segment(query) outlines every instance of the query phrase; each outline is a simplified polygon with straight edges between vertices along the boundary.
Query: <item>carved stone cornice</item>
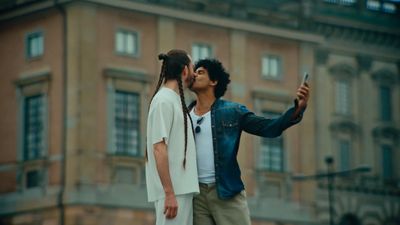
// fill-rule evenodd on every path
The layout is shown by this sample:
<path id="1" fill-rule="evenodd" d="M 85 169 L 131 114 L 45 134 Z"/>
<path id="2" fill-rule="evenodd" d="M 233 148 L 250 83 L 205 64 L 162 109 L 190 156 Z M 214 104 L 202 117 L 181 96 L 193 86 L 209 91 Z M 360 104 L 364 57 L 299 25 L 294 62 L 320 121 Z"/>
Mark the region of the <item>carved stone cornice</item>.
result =
<path id="1" fill-rule="evenodd" d="M 14 81 L 14 84 L 17 86 L 21 86 L 30 85 L 35 83 L 46 82 L 50 81 L 51 77 L 51 70 L 47 68 L 41 70 L 32 72 L 26 72 L 20 75 L 20 78 Z"/>
<path id="2" fill-rule="evenodd" d="M 330 24 L 315 21 L 310 24 L 308 28 L 310 31 L 324 36 L 328 39 L 334 39 L 354 42 L 361 43 L 378 46 L 383 46 L 391 48 L 400 48 L 400 35 L 391 33 L 387 33 L 380 31 L 370 30 L 359 28 L 350 27 L 346 27 L 342 25 Z"/>
<path id="3" fill-rule="evenodd" d="M 372 130 L 372 135 L 374 138 L 375 139 L 388 139 L 392 140 L 396 142 L 400 142 L 398 140 L 400 137 L 400 129 L 398 129 L 394 126 L 390 124 L 382 124 L 384 125 L 379 125 Z"/>
<path id="4" fill-rule="evenodd" d="M 353 135 L 358 134 L 360 129 L 358 125 L 352 121 L 347 119 L 340 119 L 342 120 L 338 120 L 331 123 L 329 127 L 332 132 L 347 133 L 349 133 Z"/>
<path id="5" fill-rule="evenodd" d="M 392 85 L 397 83 L 399 79 L 397 75 L 393 72 L 389 70 L 385 69 L 382 69 L 375 72 L 371 73 L 371 78 L 376 82 L 381 84 Z"/>
<path id="6" fill-rule="evenodd" d="M 337 63 L 329 68 L 329 73 L 334 76 L 340 78 L 344 78 L 346 79 L 351 78 L 355 78 L 358 74 L 355 68 L 352 66 L 348 64 L 344 63 Z"/>

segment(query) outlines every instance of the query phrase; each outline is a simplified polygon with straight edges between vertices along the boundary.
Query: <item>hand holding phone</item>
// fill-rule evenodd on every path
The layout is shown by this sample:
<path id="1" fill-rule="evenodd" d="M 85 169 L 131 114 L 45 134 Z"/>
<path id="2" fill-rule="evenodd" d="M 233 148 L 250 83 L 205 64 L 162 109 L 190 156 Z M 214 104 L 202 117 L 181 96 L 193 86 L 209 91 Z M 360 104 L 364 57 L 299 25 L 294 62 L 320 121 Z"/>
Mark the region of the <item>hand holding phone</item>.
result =
<path id="1" fill-rule="evenodd" d="M 310 75 L 306 72 L 305 71 L 303 78 L 302 84 L 306 83 L 307 81 L 308 83 L 309 76 Z"/>

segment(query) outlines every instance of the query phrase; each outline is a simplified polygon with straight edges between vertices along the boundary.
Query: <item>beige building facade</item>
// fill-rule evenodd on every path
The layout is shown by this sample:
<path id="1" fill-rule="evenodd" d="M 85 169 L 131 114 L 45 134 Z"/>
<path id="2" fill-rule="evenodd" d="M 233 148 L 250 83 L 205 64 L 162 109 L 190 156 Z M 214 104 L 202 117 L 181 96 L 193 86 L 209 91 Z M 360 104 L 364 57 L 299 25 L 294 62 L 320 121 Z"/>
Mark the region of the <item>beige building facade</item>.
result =
<path id="1" fill-rule="evenodd" d="M 245 104 L 256 113 L 274 117 L 292 105 L 304 72 L 311 74 L 311 98 L 303 121 L 276 139 L 266 139 L 243 134 L 238 155 L 246 188 L 253 225 L 329 224 L 327 186 L 325 180 L 299 182 L 292 179 L 295 174 L 325 173 L 324 157 L 333 156 L 336 170 L 348 170 L 367 163 L 372 169 L 371 173 L 335 179 L 334 217 L 336 224 L 344 224 L 350 217 L 368 225 L 395 224 L 400 215 L 398 177 L 400 113 L 399 72 L 399 34 L 390 27 L 366 25 L 361 36 L 374 43 L 366 44 L 356 38 L 360 24 L 350 24 L 354 29 L 336 28 L 341 21 L 325 15 L 322 10 L 349 7 L 326 1 L 284 1 L 266 4 L 261 1 L 214 2 L 188 1 L 124 1 L 120 0 L 44 1 L 11 1 L 0 8 L 0 67 L 3 71 L 0 77 L 0 107 L 3 113 L 0 123 L 0 224 L 25 225 L 29 224 L 64 225 L 118 224 L 149 225 L 155 222 L 153 205 L 147 202 L 144 175 L 145 133 L 147 110 L 160 70 L 157 54 L 176 48 L 188 50 L 194 60 L 209 57 L 219 58 L 231 74 L 232 81 L 224 98 Z M 381 33 L 373 35 L 374 29 L 380 29 Z M 188 91 L 188 102 L 194 98 Z M 297 9 L 306 15 L 298 16 Z"/>

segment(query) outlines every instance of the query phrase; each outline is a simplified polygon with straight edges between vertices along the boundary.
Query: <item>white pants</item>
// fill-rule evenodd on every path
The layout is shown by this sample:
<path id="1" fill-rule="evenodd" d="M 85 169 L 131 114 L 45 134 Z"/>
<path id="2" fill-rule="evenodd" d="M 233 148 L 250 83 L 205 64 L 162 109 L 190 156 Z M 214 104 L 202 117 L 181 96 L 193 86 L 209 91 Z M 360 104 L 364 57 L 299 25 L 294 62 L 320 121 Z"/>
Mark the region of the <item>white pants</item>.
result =
<path id="1" fill-rule="evenodd" d="M 177 195 L 176 198 L 178 206 L 177 215 L 175 218 L 171 219 L 167 219 L 163 212 L 164 212 L 164 198 L 156 201 L 155 203 L 156 219 L 156 225 L 193 225 L 193 194 L 185 194 L 183 195 Z"/>

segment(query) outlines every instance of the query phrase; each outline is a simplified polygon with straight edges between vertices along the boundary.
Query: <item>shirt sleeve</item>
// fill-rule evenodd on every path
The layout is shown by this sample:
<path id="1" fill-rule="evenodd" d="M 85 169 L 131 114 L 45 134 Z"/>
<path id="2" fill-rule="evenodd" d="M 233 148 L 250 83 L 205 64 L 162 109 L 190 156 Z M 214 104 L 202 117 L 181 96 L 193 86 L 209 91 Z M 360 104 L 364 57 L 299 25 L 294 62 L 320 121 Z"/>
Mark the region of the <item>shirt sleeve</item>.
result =
<path id="1" fill-rule="evenodd" d="M 173 115 L 173 107 L 171 103 L 158 101 L 152 105 L 152 109 L 149 113 L 149 119 L 150 127 L 149 125 L 150 133 L 150 141 L 152 145 L 162 141 L 164 139 L 166 144 L 168 145 L 169 138 L 171 129 L 172 129 Z"/>
<path id="2" fill-rule="evenodd" d="M 292 116 L 295 111 L 295 107 L 290 108 L 280 116 L 274 119 L 266 118 L 263 116 L 257 116 L 252 112 L 248 110 L 245 106 L 240 106 L 240 114 L 241 112 L 240 120 L 241 128 L 248 133 L 259 136 L 271 138 L 277 137 L 281 135 L 283 131 L 292 126 L 300 122 L 301 121 L 304 110 L 300 113 L 299 117 L 292 121 Z"/>

